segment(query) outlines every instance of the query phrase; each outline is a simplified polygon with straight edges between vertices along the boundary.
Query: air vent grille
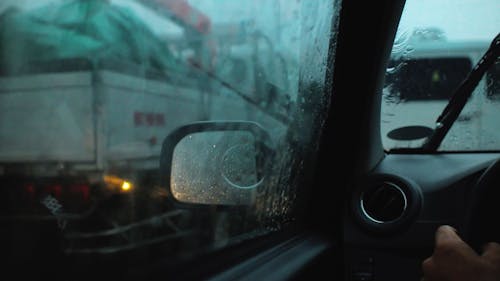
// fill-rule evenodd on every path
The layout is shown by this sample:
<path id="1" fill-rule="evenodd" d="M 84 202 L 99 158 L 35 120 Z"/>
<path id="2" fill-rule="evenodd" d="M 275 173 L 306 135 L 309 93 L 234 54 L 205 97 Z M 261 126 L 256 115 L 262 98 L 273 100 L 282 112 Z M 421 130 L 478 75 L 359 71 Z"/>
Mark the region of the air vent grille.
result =
<path id="1" fill-rule="evenodd" d="M 361 197 L 361 209 L 366 217 L 376 223 L 388 223 L 393 222 L 402 217 L 408 206 L 408 202 L 407 197 L 401 188 L 395 184 L 390 182 L 383 182 L 365 191 Z"/>

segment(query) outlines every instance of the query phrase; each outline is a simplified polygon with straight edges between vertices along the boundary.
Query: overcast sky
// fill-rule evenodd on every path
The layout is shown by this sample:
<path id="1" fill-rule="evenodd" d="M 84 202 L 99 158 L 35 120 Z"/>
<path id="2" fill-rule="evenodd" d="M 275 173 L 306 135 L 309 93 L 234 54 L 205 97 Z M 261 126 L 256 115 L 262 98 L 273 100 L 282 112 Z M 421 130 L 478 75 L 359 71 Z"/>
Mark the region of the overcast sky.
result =
<path id="1" fill-rule="evenodd" d="M 407 0 L 406 5 L 400 23 L 399 33 L 403 32 L 413 28 L 437 27 L 444 31 L 446 37 L 450 40 L 484 40 L 491 41 L 500 31 L 500 0 Z"/>

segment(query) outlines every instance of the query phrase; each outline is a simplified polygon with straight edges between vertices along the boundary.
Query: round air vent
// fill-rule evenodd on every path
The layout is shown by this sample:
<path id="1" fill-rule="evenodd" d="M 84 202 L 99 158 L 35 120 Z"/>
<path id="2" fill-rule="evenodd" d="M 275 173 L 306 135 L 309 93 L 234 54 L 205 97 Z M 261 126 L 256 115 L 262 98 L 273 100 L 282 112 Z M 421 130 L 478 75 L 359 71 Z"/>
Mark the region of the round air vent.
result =
<path id="1" fill-rule="evenodd" d="M 377 223 L 385 223 L 395 221 L 401 217 L 402 217 L 408 205 L 407 199 L 405 194 L 399 186 L 389 182 L 383 182 L 383 183 L 363 193 L 361 197 L 360 206 L 363 213 L 367 218 Z"/>
<path id="2" fill-rule="evenodd" d="M 352 206 L 355 217 L 359 224 L 366 229 L 378 232 L 383 232 L 385 233 L 399 230 L 404 227 L 412 223 L 420 210 L 422 197 L 419 187 L 411 181 L 394 176 L 382 174 L 384 175 L 373 175 L 366 178 L 358 187 L 353 197 Z"/>

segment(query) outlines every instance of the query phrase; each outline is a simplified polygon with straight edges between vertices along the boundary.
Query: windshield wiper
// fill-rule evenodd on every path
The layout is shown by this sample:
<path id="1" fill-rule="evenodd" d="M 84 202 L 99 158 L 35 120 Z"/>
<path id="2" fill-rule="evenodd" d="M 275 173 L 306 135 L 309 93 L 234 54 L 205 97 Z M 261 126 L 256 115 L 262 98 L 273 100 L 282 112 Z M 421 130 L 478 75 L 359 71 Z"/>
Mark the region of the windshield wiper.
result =
<path id="1" fill-rule="evenodd" d="M 460 114 L 464 107 L 467 101 L 482 78 L 484 74 L 493 64 L 500 55 L 500 32 L 494 39 L 488 49 L 483 56 L 457 89 L 449 101 L 447 105 L 436 121 L 436 127 L 431 135 L 427 139 L 421 149 L 425 151 L 436 151 L 453 124 Z"/>

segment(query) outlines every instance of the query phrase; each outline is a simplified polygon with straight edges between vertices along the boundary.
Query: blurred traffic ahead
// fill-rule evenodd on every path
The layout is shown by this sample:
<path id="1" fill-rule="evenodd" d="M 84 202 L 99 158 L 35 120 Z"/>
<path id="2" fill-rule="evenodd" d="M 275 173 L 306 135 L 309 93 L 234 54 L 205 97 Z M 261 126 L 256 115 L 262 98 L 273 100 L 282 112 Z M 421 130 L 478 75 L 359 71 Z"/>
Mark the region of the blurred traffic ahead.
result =
<path id="1" fill-rule="evenodd" d="M 280 225 L 280 220 L 270 219 L 255 209 L 277 217 L 290 211 L 287 191 L 257 190 L 261 177 L 256 178 L 255 173 L 262 173 L 248 137 L 228 137 L 221 133 L 221 141 L 213 141 L 224 156 L 211 160 L 227 161 L 216 167 L 233 172 L 240 166 L 247 175 L 232 177 L 216 171 L 214 175 L 240 189 L 239 193 L 225 193 L 226 203 L 233 205 L 231 194 L 244 194 L 239 200 L 249 206 L 235 210 L 231 216 L 214 208 L 199 210 L 178 209 L 167 184 L 160 182 L 159 162 L 163 140 L 177 128 L 190 123 L 209 120 L 244 121 L 259 124 L 269 135 L 268 145 L 285 137 L 293 113 L 297 112 L 298 72 L 298 52 L 283 48 L 285 37 L 297 39 L 301 33 L 284 36 L 283 24 L 274 18 L 264 25 L 257 16 L 230 21 L 212 18 L 186 0 L 139 0 L 135 1 L 74 0 L 70 1 L 43 1 L 35 3 L 8 1 L 0 6 L 0 150 L 1 218 L 9 228 L 1 237 L 13 257 L 12 263 L 19 265 L 27 262 L 49 273 L 47 255 L 68 266 L 63 270 L 78 272 L 80 264 L 99 264 L 100 259 L 94 256 L 119 255 L 133 251 L 150 251 L 152 246 L 161 248 L 173 255 L 190 253 L 201 247 L 211 248 L 229 243 L 230 238 L 242 235 L 264 233 Z M 283 12 L 292 21 L 299 21 L 301 3 L 291 3 Z M 264 0 L 246 5 L 262 5 L 268 9 L 280 9 L 279 5 L 267 5 Z M 306 8 L 318 12 L 328 4 L 321 2 Z M 313 18 L 330 23 L 331 6 L 325 16 Z M 278 10 L 270 10 L 263 14 L 275 16 L 280 14 Z M 256 203 L 256 193 L 267 197 Z M 121 267 L 117 261 L 104 267 Z M 166 28 L 159 31 L 158 23 Z M 198 155 L 187 151 L 184 155 Z M 38 241 L 46 241 L 42 248 Z"/>

